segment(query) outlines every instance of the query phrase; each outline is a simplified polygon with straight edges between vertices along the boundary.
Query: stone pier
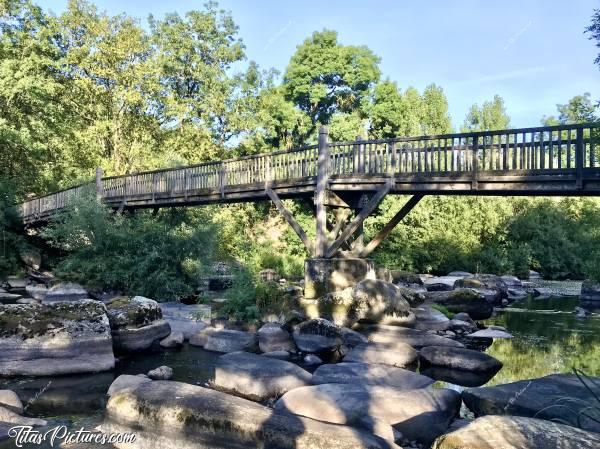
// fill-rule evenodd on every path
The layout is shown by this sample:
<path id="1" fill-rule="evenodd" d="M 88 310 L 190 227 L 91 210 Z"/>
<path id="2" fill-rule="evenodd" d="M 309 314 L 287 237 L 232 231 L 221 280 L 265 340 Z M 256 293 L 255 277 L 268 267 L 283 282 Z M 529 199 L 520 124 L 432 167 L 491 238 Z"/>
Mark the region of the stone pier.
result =
<path id="1" fill-rule="evenodd" d="M 304 295 L 305 299 L 316 299 L 328 293 L 341 290 L 353 286 L 358 282 L 365 279 L 376 279 L 376 274 L 374 261 L 370 259 L 354 258 L 312 258 L 305 261 L 305 282 Z"/>

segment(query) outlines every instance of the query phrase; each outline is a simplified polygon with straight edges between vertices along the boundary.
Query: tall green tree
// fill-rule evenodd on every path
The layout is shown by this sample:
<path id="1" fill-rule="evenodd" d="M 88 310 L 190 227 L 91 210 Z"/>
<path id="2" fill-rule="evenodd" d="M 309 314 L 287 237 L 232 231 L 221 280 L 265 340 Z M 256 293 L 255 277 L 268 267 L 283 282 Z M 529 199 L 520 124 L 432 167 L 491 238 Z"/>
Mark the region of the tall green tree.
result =
<path id="1" fill-rule="evenodd" d="M 464 121 L 462 132 L 481 131 L 496 130 L 509 128 L 510 124 L 510 119 L 506 112 L 504 101 L 501 96 L 495 95 L 492 101 L 485 101 L 482 106 L 475 104 L 471 107 Z"/>
<path id="2" fill-rule="evenodd" d="M 595 9 L 591 18 L 591 24 L 585 28 L 585 33 L 589 33 L 589 39 L 596 41 L 596 47 L 600 49 L 600 9 Z M 600 50 L 598 56 L 595 58 L 594 63 L 600 66 Z"/>
<path id="3" fill-rule="evenodd" d="M 545 125 L 572 124 L 593 122 L 597 120 L 596 112 L 598 109 L 598 105 L 594 105 L 591 100 L 589 92 L 582 95 L 573 96 L 566 104 L 557 104 L 556 106 L 558 114 L 558 118 L 554 116 L 544 117 L 541 122 Z"/>
<path id="4" fill-rule="evenodd" d="M 314 132 L 318 123 L 328 124 L 335 112 L 351 113 L 360 109 L 362 103 L 367 98 L 373 85 L 379 80 L 380 72 L 378 65 L 380 60 L 368 47 L 343 45 L 338 42 L 337 32 L 330 30 L 324 30 L 319 32 L 315 32 L 298 47 L 284 73 L 283 81 L 286 97 L 309 116 L 312 125 L 309 131 Z"/>

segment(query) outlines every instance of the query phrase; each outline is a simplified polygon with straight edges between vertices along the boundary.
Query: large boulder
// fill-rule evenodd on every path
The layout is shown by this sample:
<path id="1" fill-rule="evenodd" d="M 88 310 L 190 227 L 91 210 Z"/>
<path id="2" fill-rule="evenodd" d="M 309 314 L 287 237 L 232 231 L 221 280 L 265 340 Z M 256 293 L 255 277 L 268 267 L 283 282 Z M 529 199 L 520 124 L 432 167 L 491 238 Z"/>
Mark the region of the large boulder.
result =
<path id="1" fill-rule="evenodd" d="M 463 393 L 463 399 L 467 407 L 474 412 L 476 416 L 492 414 L 507 414 L 558 421 L 576 426 L 589 431 L 600 432 L 600 423 L 596 420 L 587 417 L 585 411 L 597 408 L 598 404 L 584 384 L 575 375 L 563 374 L 555 374 L 536 379 L 524 380 L 496 386 L 467 389 Z M 586 383 L 600 396 L 600 378 L 595 377 Z"/>
<path id="2" fill-rule="evenodd" d="M 352 349 L 343 359 L 346 362 L 352 362 L 373 363 L 389 365 L 402 368 L 410 367 L 416 365 L 418 358 L 418 352 L 411 346 L 404 343 L 398 343 L 392 346 L 384 344 L 370 343 L 361 344 Z"/>
<path id="3" fill-rule="evenodd" d="M 195 449 L 199 447 L 225 447 L 232 448 L 255 447 L 275 447 L 285 449 L 380 449 L 393 447 L 390 443 L 359 429 L 331 424 L 287 413 L 279 413 L 267 407 L 249 400 L 198 386 L 170 381 L 158 381 L 140 385 L 134 390 L 120 392 L 110 398 L 106 408 L 106 419 L 100 429 L 105 433 L 136 432 L 135 442 L 126 445 L 130 449 L 146 449 L 150 447 L 176 447 L 180 449 Z"/>
<path id="4" fill-rule="evenodd" d="M 423 306 L 421 307 L 413 308 L 412 310 L 416 317 L 416 322 L 414 326 L 415 329 L 424 330 L 446 331 L 450 326 L 450 320 L 441 312 L 430 307 Z"/>
<path id="5" fill-rule="evenodd" d="M 471 277 L 464 278 L 455 282 L 455 288 L 469 288 L 480 289 L 491 302 L 495 305 L 500 305 L 501 300 L 508 297 L 508 286 L 503 279 L 499 276 L 491 274 L 478 274 Z M 512 281 L 513 285 L 516 282 Z"/>
<path id="6" fill-rule="evenodd" d="M 260 351 L 265 353 L 277 351 L 294 351 L 296 348 L 289 332 L 279 324 L 273 322 L 264 324 L 257 332 Z"/>
<path id="7" fill-rule="evenodd" d="M 537 419 L 519 417 L 499 416 L 486 416 L 475 420 L 461 428 L 438 438 L 433 445 L 432 449 L 559 449 L 594 449 L 600 447 L 600 434 L 584 431 L 570 426 Z"/>
<path id="8" fill-rule="evenodd" d="M 108 318 L 110 322 L 115 350 L 122 352 L 132 352 L 144 350 L 150 348 L 155 341 L 162 339 L 171 333 L 170 325 L 162 318 L 162 311 L 156 301 L 140 296 L 136 296 L 132 298 L 118 297 L 114 298 L 107 303 Z"/>
<path id="9" fill-rule="evenodd" d="M 127 375 L 123 374 L 116 378 L 107 391 L 107 395 L 110 396 L 122 391 L 128 391 L 133 390 L 143 383 L 151 382 L 151 379 L 146 376 L 138 375 Z"/>
<path id="10" fill-rule="evenodd" d="M 48 289 L 43 299 L 43 304 L 51 304 L 57 302 L 69 302 L 89 298 L 88 292 L 80 285 L 75 283 L 60 283 Z"/>
<path id="11" fill-rule="evenodd" d="M 447 389 L 431 389 L 403 390 L 387 387 L 360 385 L 329 384 L 303 387 L 290 391 L 281 397 L 275 405 L 275 411 L 288 412 L 328 422 L 362 427 L 365 422 L 382 421 L 394 427 L 407 439 L 425 444 L 429 444 L 438 436 L 444 433 L 460 410 L 461 400 L 459 392 Z M 371 418 L 365 421 L 365 417 Z"/>
<path id="12" fill-rule="evenodd" d="M 22 416 L 9 409 L 0 406 L 0 422 L 13 424 L 13 426 L 47 426 L 47 421 L 41 419 L 35 418 L 31 418 Z"/>
<path id="13" fill-rule="evenodd" d="M 379 280 L 366 279 L 347 289 L 329 294 L 319 299 L 319 308 L 322 316 L 331 319 L 334 323 L 343 326 L 350 326 L 359 321 L 363 321 L 388 324 L 403 325 L 411 325 L 414 321 L 414 317 L 411 312 L 409 300 L 416 303 L 420 298 L 419 294 L 412 292 L 408 289 L 399 287 L 390 282 Z"/>
<path id="14" fill-rule="evenodd" d="M 423 281 L 420 275 L 415 273 L 399 270 L 390 270 L 391 279 L 394 284 L 415 285 L 423 285 Z"/>
<path id="15" fill-rule="evenodd" d="M 164 302 L 159 304 L 162 314 L 163 319 L 168 322 L 171 328 L 172 332 L 182 332 L 185 340 L 189 340 L 191 336 L 207 327 L 207 325 L 203 320 L 209 320 L 211 315 L 211 309 L 210 305 L 204 304 L 196 304 L 188 305 L 177 302 Z"/>
<path id="16" fill-rule="evenodd" d="M 423 330 L 404 328 L 395 326 L 377 325 L 360 326 L 360 331 L 365 334 L 370 342 L 388 344 L 392 346 L 398 343 L 405 343 L 417 349 L 427 346 L 436 346 L 465 347 L 462 343 L 448 338 L 433 334 Z"/>
<path id="17" fill-rule="evenodd" d="M 355 362 L 341 362 L 343 363 L 321 365 L 313 374 L 313 384 L 338 383 L 345 384 L 375 385 L 392 387 L 404 390 L 407 389 L 413 389 L 426 388 L 435 382 L 430 378 L 402 368 L 379 364 L 371 364 Z"/>
<path id="18" fill-rule="evenodd" d="M 19 397 L 14 391 L 10 390 L 0 390 L 0 406 L 12 411 L 18 414 L 23 414 L 24 410 L 23 405 Z"/>
<path id="19" fill-rule="evenodd" d="M 482 372 L 496 372 L 501 369 L 502 363 L 493 357 L 478 351 L 463 348 L 459 348 L 430 346 L 422 348 L 419 353 L 423 364 L 465 371 Z"/>
<path id="20" fill-rule="evenodd" d="M 342 343 L 342 336 L 340 327 L 325 319 L 318 318 L 303 322 L 296 326 L 293 332 L 293 337 L 296 345 L 302 352 L 317 353 L 331 351 L 338 348 Z"/>
<path id="21" fill-rule="evenodd" d="M 482 320 L 490 318 L 493 312 L 493 305 L 487 301 L 485 295 L 475 289 L 469 288 L 460 288 L 452 291 L 442 292 L 428 292 L 427 298 L 438 304 L 443 306 L 451 312 L 456 313 L 464 312 L 469 314 L 472 319 L 478 320 Z"/>
<path id="22" fill-rule="evenodd" d="M 206 343 L 202 346 L 207 350 L 216 352 L 227 353 L 242 351 L 255 351 L 257 340 L 256 335 L 252 333 L 234 330 L 220 330 L 207 333 Z"/>
<path id="23" fill-rule="evenodd" d="M 184 341 L 184 334 L 180 330 L 175 332 L 171 332 L 167 337 L 160 341 L 160 346 L 164 348 L 176 348 L 182 346 Z"/>
<path id="24" fill-rule="evenodd" d="M 600 301 L 600 283 L 590 280 L 584 280 L 581 287 L 580 299 L 587 301 Z"/>
<path id="25" fill-rule="evenodd" d="M 278 397 L 290 390 L 310 384 L 312 378 L 311 374 L 295 364 L 286 361 L 245 352 L 235 352 L 219 357 L 216 366 L 214 384 L 218 389 L 224 390 L 252 400 L 260 401 Z"/>
<path id="26" fill-rule="evenodd" d="M 105 371 L 113 368 L 115 363 L 109 322 L 104 305 L 96 301 L 84 300 L 79 302 L 65 303 L 58 303 L 50 305 L 8 305 L 0 306 L 0 376 L 44 376 Z"/>
<path id="27" fill-rule="evenodd" d="M 48 289 L 45 285 L 41 284 L 31 284 L 26 286 L 26 293 L 33 298 L 39 301 L 43 301 L 48 293 Z"/>

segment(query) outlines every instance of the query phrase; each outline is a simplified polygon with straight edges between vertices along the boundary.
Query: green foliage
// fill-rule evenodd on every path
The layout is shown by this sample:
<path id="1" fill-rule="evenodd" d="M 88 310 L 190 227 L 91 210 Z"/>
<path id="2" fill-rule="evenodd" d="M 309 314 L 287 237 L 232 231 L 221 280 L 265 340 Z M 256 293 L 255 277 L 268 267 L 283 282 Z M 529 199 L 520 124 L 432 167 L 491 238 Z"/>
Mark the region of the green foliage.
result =
<path id="1" fill-rule="evenodd" d="M 6 181 L 0 181 L 0 277 L 15 273 L 18 268 L 18 249 L 24 244 L 22 239 L 16 232 L 18 221 L 16 211 L 13 206 L 15 201 L 13 190 Z"/>
<path id="2" fill-rule="evenodd" d="M 96 203 L 94 199 L 82 199 L 57 217 L 42 233 L 52 246 L 64 252 L 64 257 L 54 271 L 59 278 L 78 282 L 90 288 L 119 290 L 127 294 L 137 294 L 158 299 L 179 298 L 193 294 L 199 277 L 204 272 L 215 251 L 215 230 L 210 226 L 194 220 L 190 221 L 185 211 L 173 210 L 154 217 L 149 213 L 139 212 L 131 216 L 117 214 Z"/>
<path id="3" fill-rule="evenodd" d="M 557 104 L 558 118 L 552 116 L 542 118 L 542 125 L 551 125 L 568 124 L 593 122 L 597 120 L 596 112 L 598 109 L 598 105 L 594 105 L 590 98 L 590 94 L 586 92 L 582 95 L 577 95 L 571 98 L 567 104 Z"/>
<path id="4" fill-rule="evenodd" d="M 324 30 L 320 32 L 314 32 L 311 37 L 298 46 L 285 71 L 283 83 L 287 99 L 291 101 L 309 116 L 313 125 L 313 130 L 317 123 L 327 124 L 335 112 L 347 113 L 357 110 L 373 84 L 377 82 L 380 76 L 378 64 L 380 59 L 364 46 L 348 46 L 338 43 L 337 32 L 330 30 Z"/>
<path id="5" fill-rule="evenodd" d="M 591 24 L 585 28 L 585 32 L 589 34 L 589 39 L 595 41 L 596 47 L 600 49 L 600 9 L 595 9 L 591 18 Z M 600 50 L 598 55 L 593 62 L 600 67 Z"/>
<path id="6" fill-rule="evenodd" d="M 478 131 L 484 131 L 506 129 L 510 127 L 510 119 L 506 112 L 503 98 L 495 94 L 493 101 L 485 101 L 481 107 L 474 103 L 465 119 L 462 129 L 463 132 Z"/>
<path id="7" fill-rule="evenodd" d="M 254 320 L 259 318 L 259 310 L 256 302 L 257 294 L 257 290 L 255 278 L 247 269 L 242 268 L 236 275 L 232 287 L 228 289 L 226 294 L 228 301 L 224 303 L 219 312 L 223 314 L 241 321 L 247 321 Z"/>

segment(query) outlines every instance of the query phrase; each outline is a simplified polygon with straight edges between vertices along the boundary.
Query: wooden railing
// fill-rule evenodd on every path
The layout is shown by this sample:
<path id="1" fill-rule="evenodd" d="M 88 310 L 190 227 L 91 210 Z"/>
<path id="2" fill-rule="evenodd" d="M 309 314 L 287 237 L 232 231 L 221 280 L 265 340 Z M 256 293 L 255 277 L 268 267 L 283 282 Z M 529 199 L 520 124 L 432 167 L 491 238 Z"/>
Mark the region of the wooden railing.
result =
<path id="1" fill-rule="evenodd" d="M 205 190 L 219 192 L 223 197 L 227 191 L 238 186 L 300 180 L 317 176 L 319 154 L 323 154 L 328 163 L 324 165 L 328 176 L 365 176 L 424 177 L 471 174 L 474 179 L 490 174 L 546 174 L 575 173 L 580 188 L 585 169 L 600 168 L 600 123 L 581 124 L 440 135 L 329 143 L 309 146 L 298 149 L 272 152 L 215 162 L 209 162 L 185 167 L 159 170 L 121 176 L 106 177 L 98 176 L 95 185 L 97 196 L 111 202 L 148 195 L 153 200 L 158 196 L 192 193 Z M 26 201 L 19 208 L 25 222 L 37 220 L 65 207 L 73 198 L 81 196 L 94 182 Z"/>

